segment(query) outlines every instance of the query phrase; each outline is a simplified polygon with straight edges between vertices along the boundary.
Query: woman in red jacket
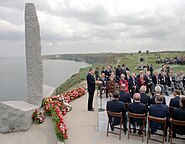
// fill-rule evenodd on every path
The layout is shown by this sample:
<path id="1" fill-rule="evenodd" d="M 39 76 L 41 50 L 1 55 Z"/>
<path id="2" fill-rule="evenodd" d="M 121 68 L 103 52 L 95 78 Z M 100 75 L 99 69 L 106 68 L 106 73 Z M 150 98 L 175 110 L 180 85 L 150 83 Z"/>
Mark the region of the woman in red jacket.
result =
<path id="1" fill-rule="evenodd" d="M 144 75 L 140 75 L 140 77 L 138 79 L 138 84 L 139 88 L 144 85 L 147 85 L 145 84 Z"/>
<path id="2" fill-rule="evenodd" d="M 126 79 L 125 80 L 125 75 L 123 74 L 121 74 L 121 78 L 119 82 L 119 86 L 121 86 L 123 84 L 127 85 L 126 86 L 126 90 L 124 91 L 129 92 L 128 85 L 128 83 Z"/>

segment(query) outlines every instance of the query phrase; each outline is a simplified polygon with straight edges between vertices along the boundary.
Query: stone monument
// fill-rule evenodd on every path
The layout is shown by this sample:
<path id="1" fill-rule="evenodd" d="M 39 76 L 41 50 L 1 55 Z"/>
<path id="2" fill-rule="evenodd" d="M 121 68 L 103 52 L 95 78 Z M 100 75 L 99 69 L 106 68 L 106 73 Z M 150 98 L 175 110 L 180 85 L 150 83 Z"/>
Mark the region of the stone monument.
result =
<path id="1" fill-rule="evenodd" d="M 0 102 L 0 132 L 3 133 L 26 130 L 31 126 L 32 122 L 32 114 L 37 107 L 38 109 L 43 97 L 42 92 L 43 94 L 43 78 L 42 65 L 41 52 L 41 48 L 40 33 L 39 24 L 34 4 L 30 3 L 26 3 L 25 10 L 25 41 L 26 55 L 27 73 L 28 93 L 27 102 L 23 101 L 10 101 Z"/>
<path id="2" fill-rule="evenodd" d="M 40 31 L 39 24 L 34 4 L 30 3 L 26 3 L 25 8 L 25 41 L 26 55 L 27 75 L 27 101 L 32 104 L 40 105 L 43 97 L 43 71 L 41 53 L 41 46 Z"/>

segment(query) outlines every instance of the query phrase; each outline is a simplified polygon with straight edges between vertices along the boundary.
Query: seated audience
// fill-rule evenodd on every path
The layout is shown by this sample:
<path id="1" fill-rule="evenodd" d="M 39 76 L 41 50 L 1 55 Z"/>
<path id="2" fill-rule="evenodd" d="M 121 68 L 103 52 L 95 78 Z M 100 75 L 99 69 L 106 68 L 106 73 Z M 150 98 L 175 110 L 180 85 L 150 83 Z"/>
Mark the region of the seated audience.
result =
<path id="1" fill-rule="evenodd" d="M 174 98 L 171 99 L 169 105 L 170 107 L 174 107 L 179 108 L 180 106 L 180 90 L 176 90 L 173 92 Z"/>
<path id="2" fill-rule="evenodd" d="M 147 110 L 150 105 L 150 96 L 145 93 L 146 91 L 146 86 L 142 86 L 140 89 L 140 94 L 141 98 L 140 102 L 146 105 Z"/>
<path id="3" fill-rule="evenodd" d="M 150 71 L 147 71 L 145 77 L 144 75 L 144 80 L 147 87 L 147 94 L 149 91 L 150 89 L 150 91 L 153 96 L 154 90 L 154 82 L 153 84 L 152 79 L 150 75 Z"/>
<path id="4" fill-rule="evenodd" d="M 176 120 L 185 121 L 185 97 L 182 97 L 181 100 L 181 107 L 176 109 L 174 109 L 172 116 L 173 119 Z M 185 135 L 185 127 L 175 126 L 173 132 L 175 133 L 172 134 L 174 138 L 176 135 L 176 133 L 181 135 Z"/>
<path id="5" fill-rule="evenodd" d="M 151 97 L 153 98 L 150 99 L 150 104 L 156 104 L 155 98 L 157 97 L 155 96 L 160 96 L 161 95 L 163 100 L 162 99 L 162 104 L 166 105 L 166 101 L 165 97 L 162 96 L 161 93 L 161 88 L 158 84 L 155 88 L 155 95 Z"/>
<path id="6" fill-rule="evenodd" d="M 126 114 L 125 116 L 126 112 L 125 107 L 123 102 L 118 100 L 119 98 L 119 93 L 118 91 L 114 91 L 113 94 L 113 100 L 107 102 L 107 103 L 106 107 L 107 111 L 116 112 L 122 112 L 124 121 L 125 121 L 124 125 L 125 131 L 126 129 Z M 112 118 L 108 120 L 111 121 L 111 130 L 113 131 L 114 129 L 114 127 L 113 129 L 114 125 L 119 125 L 120 123 L 120 119 L 118 118 Z"/>
<path id="7" fill-rule="evenodd" d="M 167 85 L 168 81 L 167 77 L 162 69 L 161 72 L 159 75 L 159 82 L 161 89 L 162 87 L 162 92 L 168 96 L 169 96 L 168 91 L 168 86 Z"/>
<path id="8" fill-rule="evenodd" d="M 129 106 L 128 111 L 132 113 L 139 114 L 143 114 L 147 115 L 147 109 L 145 105 L 146 104 L 141 103 L 140 100 L 141 98 L 139 93 L 135 93 L 133 97 L 134 101 L 133 103 L 129 104 Z M 142 124 L 142 120 L 140 119 L 132 119 L 130 120 L 132 125 L 133 125 L 134 129 L 134 133 L 136 133 L 136 126 L 141 126 Z M 139 130 L 138 134 L 142 134 L 141 130 L 140 132 Z"/>
<path id="9" fill-rule="evenodd" d="M 168 76 L 167 74 L 167 80 L 168 78 L 167 84 L 169 88 L 171 88 L 172 93 L 173 92 L 175 88 L 175 77 L 172 70 L 171 69 Z"/>
<path id="10" fill-rule="evenodd" d="M 159 84 L 158 71 L 156 70 L 152 76 L 152 81 L 154 85 L 155 86 Z"/>
<path id="11" fill-rule="evenodd" d="M 131 100 L 130 95 L 127 91 L 126 93 L 126 85 L 124 84 L 123 83 L 120 87 L 120 91 L 119 95 L 120 93 L 119 101 L 121 101 L 125 103 L 131 103 Z"/>
<path id="12" fill-rule="evenodd" d="M 119 86 L 121 86 L 123 84 L 127 85 L 126 86 L 126 92 L 129 92 L 128 85 L 128 83 L 126 79 L 125 80 L 125 75 L 123 74 L 121 74 L 121 78 L 119 82 Z"/>
<path id="13" fill-rule="evenodd" d="M 167 106 L 163 104 L 162 105 L 163 100 L 163 96 L 159 95 L 158 94 L 155 98 L 155 100 L 156 104 L 151 105 L 149 111 L 149 115 L 152 116 L 160 118 L 166 118 L 167 120 L 167 124 L 168 126 L 169 114 L 169 110 L 168 106 Z M 155 133 L 157 130 L 158 129 L 163 130 L 163 125 L 159 124 L 161 123 L 151 122 L 150 127 L 151 125 L 151 133 Z M 167 130 L 167 127 L 166 128 Z M 167 131 L 166 132 L 167 134 Z"/>
<path id="14" fill-rule="evenodd" d="M 138 79 L 138 84 L 139 88 L 144 85 L 147 85 L 145 84 L 144 75 L 140 75 L 140 77 Z"/>
<path id="15" fill-rule="evenodd" d="M 116 89 L 116 82 L 115 82 L 113 77 L 110 77 L 110 81 L 109 79 L 107 87 L 108 88 L 108 92 L 112 94 Z"/>
<path id="16" fill-rule="evenodd" d="M 139 86 L 138 88 L 138 83 L 135 73 L 132 73 L 132 76 L 129 78 L 128 83 L 129 87 L 128 85 L 129 89 L 129 91 L 131 95 L 132 98 L 134 94 L 134 93 L 138 92 Z"/>

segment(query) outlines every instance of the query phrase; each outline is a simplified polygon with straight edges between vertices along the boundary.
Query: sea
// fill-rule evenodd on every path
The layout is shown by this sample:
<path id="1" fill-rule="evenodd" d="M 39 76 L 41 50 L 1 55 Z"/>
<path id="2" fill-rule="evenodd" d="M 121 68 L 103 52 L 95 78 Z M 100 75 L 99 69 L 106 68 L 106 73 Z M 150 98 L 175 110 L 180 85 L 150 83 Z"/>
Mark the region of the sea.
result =
<path id="1" fill-rule="evenodd" d="M 0 101 L 15 100 L 22 100 L 26 98 L 27 94 L 27 84 L 26 63 L 26 59 L 24 58 L 0 58 Z M 78 72 L 80 68 L 91 66 L 89 64 L 82 62 L 78 62 L 66 60 L 52 60 L 44 59 L 43 62 L 43 84 L 51 86 L 56 88 L 57 87 L 63 83 L 68 79 L 74 74 Z"/>

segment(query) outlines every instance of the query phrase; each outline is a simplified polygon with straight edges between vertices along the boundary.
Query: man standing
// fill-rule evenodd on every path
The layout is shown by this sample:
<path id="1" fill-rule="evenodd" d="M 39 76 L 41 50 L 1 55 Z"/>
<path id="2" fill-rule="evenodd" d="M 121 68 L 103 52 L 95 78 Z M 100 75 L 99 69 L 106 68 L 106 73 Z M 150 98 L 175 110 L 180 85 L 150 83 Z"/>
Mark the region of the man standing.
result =
<path id="1" fill-rule="evenodd" d="M 92 107 L 94 95 L 95 87 L 95 80 L 94 75 L 93 77 L 94 72 L 92 68 L 91 69 L 90 67 L 89 72 L 86 78 L 87 80 L 87 87 L 89 95 L 88 100 L 88 111 L 94 111 L 94 108 Z"/>

